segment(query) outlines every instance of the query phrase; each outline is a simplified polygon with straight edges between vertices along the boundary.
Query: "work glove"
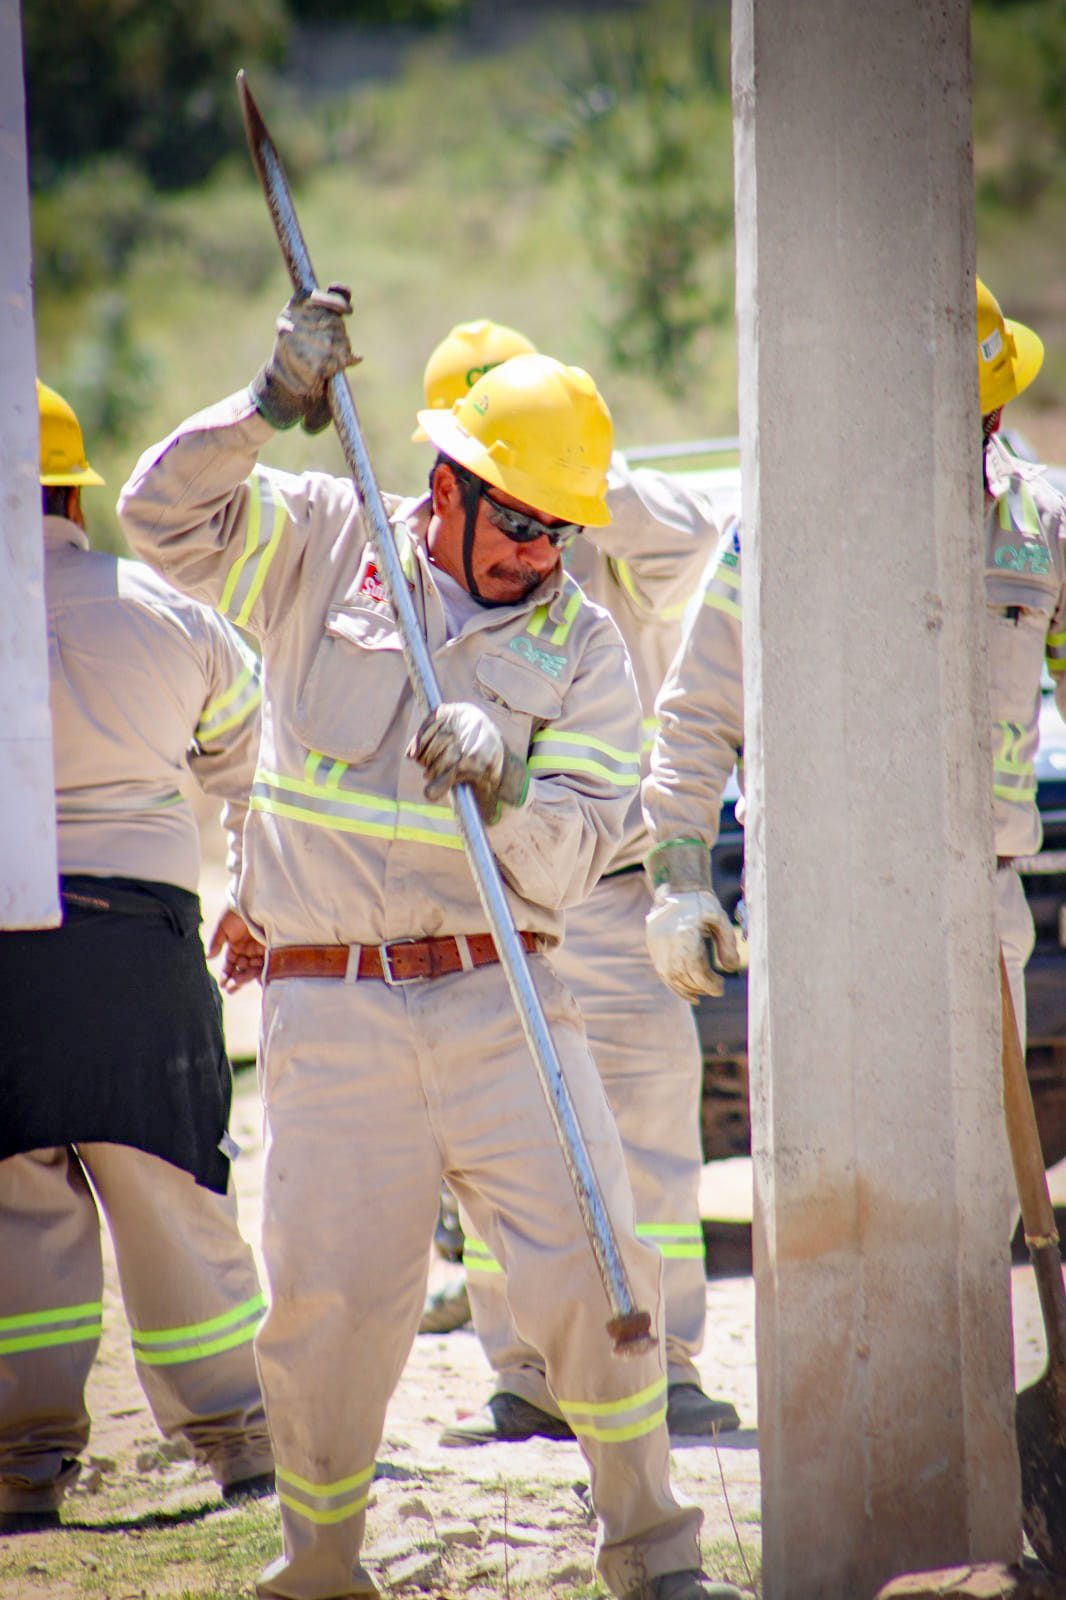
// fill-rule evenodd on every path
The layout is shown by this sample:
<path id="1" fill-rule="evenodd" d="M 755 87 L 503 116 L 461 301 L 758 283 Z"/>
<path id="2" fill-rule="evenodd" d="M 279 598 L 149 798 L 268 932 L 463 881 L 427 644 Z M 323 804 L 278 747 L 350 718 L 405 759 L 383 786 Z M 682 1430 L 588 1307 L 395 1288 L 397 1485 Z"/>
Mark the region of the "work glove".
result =
<path id="1" fill-rule="evenodd" d="M 703 995 L 722 996 L 725 987 L 721 973 L 739 970 L 740 960 L 734 929 L 713 890 L 709 852 L 701 840 L 674 839 L 656 847 L 648 856 L 645 865 L 654 904 L 646 919 L 646 941 L 651 958 L 661 980 L 682 998 L 694 1002 Z M 713 961 L 708 949 L 708 940 L 713 948 Z"/>
<path id="2" fill-rule="evenodd" d="M 273 353 L 248 386 L 258 411 L 276 429 L 286 429 L 302 419 L 308 432 L 319 432 L 331 421 L 327 387 L 330 377 L 361 360 L 352 353 L 342 318 L 352 311 L 350 291 L 344 286 L 334 284 L 325 291 L 316 290 L 309 296 L 294 294 L 278 318 Z"/>
<path id="3" fill-rule="evenodd" d="M 469 703 L 443 703 L 425 719 L 406 750 L 407 756 L 419 762 L 426 770 L 425 794 L 429 801 L 439 800 L 459 783 L 469 783 L 474 790 L 485 823 L 498 821 L 503 805 L 520 806 L 528 794 L 529 780 L 525 763 L 508 749 L 497 727 L 485 712 Z"/>

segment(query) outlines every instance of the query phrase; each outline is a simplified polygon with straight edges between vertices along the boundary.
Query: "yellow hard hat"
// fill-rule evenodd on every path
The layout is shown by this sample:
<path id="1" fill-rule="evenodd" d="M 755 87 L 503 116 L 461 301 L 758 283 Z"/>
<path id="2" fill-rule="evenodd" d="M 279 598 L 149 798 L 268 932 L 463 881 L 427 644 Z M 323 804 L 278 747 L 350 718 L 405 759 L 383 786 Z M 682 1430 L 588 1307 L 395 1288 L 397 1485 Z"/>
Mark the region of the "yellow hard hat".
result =
<path id="1" fill-rule="evenodd" d="M 88 463 L 81 429 L 74 411 L 63 397 L 38 379 L 36 383 L 39 409 L 40 431 L 40 482 L 42 486 L 102 486 L 105 481 Z"/>
<path id="2" fill-rule="evenodd" d="M 541 353 L 519 355 L 487 371 L 451 411 L 423 409 L 417 417 L 429 440 L 441 451 L 480 478 L 543 514 L 587 526 L 605 526 L 611 519 L 606 505 L 607 471 L 614 441 L 611 415 L 591 376 Z"/>
<path id="3" fill-rule="evenodd" d="M 516 355 L 535 353 L 535 345 L 516 329 L 485 319 L 457 324 L 433 350 L 426 364 L 423 381 L 426 407 L 449 411 L 489 369 Z M 417 442 L 425 442 L 427 437 L 420 427 L 411 437 Z"/>
<path id="4" fill-rule="evenodd" d="M 1039 336 L 1023 324 L 1005 319 L 996 298 L 981 279 L 977 278 L 977 333 L 981 415 L 985 416 L 997 410 L 1024 390 L 1038 374 L 1044 358 L 1044 346 Z"/>

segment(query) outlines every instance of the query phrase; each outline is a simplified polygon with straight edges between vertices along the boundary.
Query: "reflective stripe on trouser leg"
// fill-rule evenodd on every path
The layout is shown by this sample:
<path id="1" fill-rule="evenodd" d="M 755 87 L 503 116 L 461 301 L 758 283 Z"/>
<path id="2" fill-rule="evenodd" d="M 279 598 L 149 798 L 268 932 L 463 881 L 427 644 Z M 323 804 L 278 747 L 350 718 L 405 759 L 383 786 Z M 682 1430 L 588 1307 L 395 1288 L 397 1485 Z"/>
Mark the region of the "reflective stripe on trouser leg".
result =
<path id="1" fill-rule="evenodd" d="M 123 1145 L 91 1142 L 78 1149 L 96 1188 L 112 1236 L 138 1376 L 159 1427 L 166 1437 L 180 1435 L 221 1484 L 271 1471 L 273 1460 L 255 1365 L 253 1339 L 265 1305 L 250 1248 L 239 1232 L 234 1195 L 219 1195 L 197 1184 L 189 1174 L 162 1159 Z"/>
<path id="2" fill-rule="evenodd" d="M 693 1361 L 703 1342 L 706 1304 L 705 1264 L 698 1200 L 702 1156 L 699 1123 L 702 1065 L 691 1007 L 664 987 L 647 954 L 643 922 L 650 900 L 642 875 L 603 879 L 584 904 L 568 912 L 565 943 L 549 960 L 581 1005 L 592 1052 L 619 1129 L 635 1200 L 639 1234 L 663 1254 L 666 1346 L 670 1383 L 701 1382 Z M 541 1358 L 518 1337 L 507 1303 L 506 1279 L 495 1265 L 490 1241 L 481 1241 L 475 1231 L 463 1251 L 474 1324 L 496 1376 L 496 1390 L 515 1393 L 557 1416 L 558 1409 L 547 1391 Z"/>
<path id="3" fill-rule="evenodd" d="M 102 1270 L 98 1211 L 79 1162 L 65 1147 L 8 1157 L 0 1166 L 0 1511 L 45 1511 L 57 1508 L 74 1473 L 62 1471 L 62 1460 L 76 1458 L 88 1443 L 89 1421 L 84 1402 L 85 1384 L 99 1344 L 102 1310 Z"/>
<path id="4" fill-rule="evenodd" d="M 1025 968 L 1035 943 L 1035 931 L 1032 917 L 1019 875 L 1013 867 L 999 867 L 996 874 L 995 891 L 996 929 L 1003 951 L 1023 1053 L 1026 1045 L 1027 1029 L 1025 982 Z"/>
<path id="5" fill-rule="evenodd" d="M 600 1531 L 596 1564 L 614 1593 L 623 1593 L 646 1577 L 698 1566 L 699 1509 L 679 1507 L 669 1488 L 665 1364 L 662 1346 L 640 1356 L 617 1358 L 605 1327 L 610 1313 L 542 1092 L 499 968 L 491 965 L 467 975 L 407 990 L 409 1007 L 422 1011 L 423 1050 L 434 1048 L 440 1115 L 449 1181 L 474 1225 L 474 1231 L 503 1261 L 516 1328 L 524 1342 L 544 1355 L 549 1385 L 574 1429 L 589 1466 Z M 578 1006 L 542 956 L 530 962 L 639 1307 L 649 1310 L 662 1338 L 661 1256 L 636 1239 L 632 1198 L 617 1130 L 587 1046 Z"/>
<path id="6" fill-rule="evenodd" d="M 264 1194 L 264 1249 L 271 1304 L 256 1344 L 275 1451 L 285 1553 L 259 1579 L 259 1594 L 305 1600 L 375 1593 L 359 1559 L 372 1474 L 388 1400 L 402 1372 L 422 1310 L 443 1165 L 432 1125 L 436 1117 L 407 1019 L 408 991 L 373 982 L 354 985 L 289 979 L 269 986 L 264 995 L 262 1069 L 268 1133 Z"/>

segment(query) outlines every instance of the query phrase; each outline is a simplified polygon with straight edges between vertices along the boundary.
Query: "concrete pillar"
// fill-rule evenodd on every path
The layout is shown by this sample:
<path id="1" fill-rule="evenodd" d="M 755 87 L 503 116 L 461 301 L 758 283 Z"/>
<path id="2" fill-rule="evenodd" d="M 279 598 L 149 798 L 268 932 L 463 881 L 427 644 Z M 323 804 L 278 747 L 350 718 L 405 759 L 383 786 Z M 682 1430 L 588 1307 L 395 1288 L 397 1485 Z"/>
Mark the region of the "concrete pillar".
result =
<path id="1" fill-rule="evenodd" d="M 999 1092 L 988 710 L 979 548 L 980 500 L 967 1 L 734 0 L 734 72 L 746 658 L 749 892 L 754 938 L 750 988 L 760 1429 L 766 1600 L 862 1600 L 899 1571 L 1016 1555 L 1020 1537 L 1012 1394 L 1007 1228 L 1009 1183 Z"/>
<path id="2" fill-rule="evenodd" d="M 38 416 L 34 382 L 36 364 L 31 281 L 31 256 L 21 32 L 18 0 L 0 0 L 0 597 L 0 840 L 0 929 L 55 925 L 59 922 L 51 726 L 49 703 L 38 458 Z"/>

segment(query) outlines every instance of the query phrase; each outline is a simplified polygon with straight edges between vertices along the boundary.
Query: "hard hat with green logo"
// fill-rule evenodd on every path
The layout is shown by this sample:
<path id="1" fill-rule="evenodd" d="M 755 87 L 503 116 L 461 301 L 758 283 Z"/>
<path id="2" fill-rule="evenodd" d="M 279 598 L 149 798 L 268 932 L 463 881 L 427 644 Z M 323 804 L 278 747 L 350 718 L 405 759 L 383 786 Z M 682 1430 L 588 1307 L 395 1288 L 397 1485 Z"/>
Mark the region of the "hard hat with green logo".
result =
<path id="1" fill-rule="evenodd" d="M 39 410 L 40 432 L 40 482 L 42 486 L 101 486 L 106 481 L 88 464 L 81 428 L 74 411 L 63 397 L 38 379 L 36 384 Z"/>
<path id="2" fill-rule="evenodd" d="M 1004 318 L 998 300 L 979 277 L 977 283 L 977 333 L 981 415 L 987 416 L 1021 393 L 1037 375 L 1044 360 L 1044 346 L 1039 336 L 1023 324 Z"/>
<path id="3" fill-rule="evenodd" d="M 517 355 L 535 353 L 536 346 L 514 328 L 486 319 L 457 324 L 434 349 L 426 364 L 423 381 L 426 408 L 450 410 L 488 370 Z M 416 442 L 425 442 L 426 434 L 419 427 L 412 436 Z"/>
<path id="4" fill-rule="evenodd" d="M 613 446 L 613 426 L 610 413 L 592 378 L 585 371 L 536 352 L 513 357 L 486 372 L 451 410 L 421 409 L 417 421 L 436 448 L 481 479 L 544 515 L 586 526 L 604 526 L 612 520 L 606 504 L 607 472 Z"/>

